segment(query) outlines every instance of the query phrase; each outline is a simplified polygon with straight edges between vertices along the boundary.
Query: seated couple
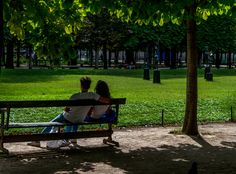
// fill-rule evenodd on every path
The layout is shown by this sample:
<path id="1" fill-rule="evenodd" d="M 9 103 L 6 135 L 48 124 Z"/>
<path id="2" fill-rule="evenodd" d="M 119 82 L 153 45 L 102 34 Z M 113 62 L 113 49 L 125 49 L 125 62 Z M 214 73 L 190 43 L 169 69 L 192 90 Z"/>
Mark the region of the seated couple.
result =
<path id="1" fill-rule="evenodd" d="M 99 101 L 103 103 L 107 103 L 107 105 L 87 106 L 77 106 L 65 107 L 65 108 L 64 112 L 60 114 L 52 120 L 50 121 L 53 122 L 65 122 L 72 123 L 87 122 L 100 119 L 107 119 L 104 117 L 109 117 L 109 115 L 105 114 L 111 109 L 109 104 L 110 100 L 110 91 L 108 86 L 106 82 L 101 80 L 98 81 L 95 88 L 95 92 L 88 92 L 89 89 L 91 84 L 91 79 L 88 77 L 81 77 L 80 82 L 81 92 L 76 93 L 71 96 L 69 100 L 88 99 L 93 99 Z M 66 132 L 76 132 L 79 126 L 75 125 L 71 125 L 73 126 L 66 126 L 65 131 Z M 56 127 L 47 127 L 43 129 L 42 133 L 49 133 L 56 132 Z M 40 146 L 40 142 L 32 142 L 28 144 L 30 145 L 37 146 Z M 110 120 L 115 118 L 115 116 L 114 111 L 109 119 Z M 63 146 L 67 145 L 72 142 L 69 142 L 64 140 Z M 72 144 L 76 144 L 76 140 L 73 140 Z"/>

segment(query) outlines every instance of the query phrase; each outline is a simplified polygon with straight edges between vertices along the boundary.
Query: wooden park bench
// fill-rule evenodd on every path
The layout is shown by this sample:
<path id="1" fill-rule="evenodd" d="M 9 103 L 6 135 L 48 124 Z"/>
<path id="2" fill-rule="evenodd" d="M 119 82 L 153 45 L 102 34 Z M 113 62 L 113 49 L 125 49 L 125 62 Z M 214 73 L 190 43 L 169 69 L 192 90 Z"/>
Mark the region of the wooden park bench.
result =
<path id="1" fill-rule="evenodd" d="M 112 140 L 112 132 L 113 134 L 112 125 L 117 124 L 118 120 L 119 111 L 119 107 L 121 104 L 125 104 L 126 100 L 125 98 L 113 98 L 110 104 L 114 109 L 116 113 L 116 117 L 112 122 L 108 121 L 98 121 L 78 123 L 77 125 L 84 125 L 99 124 L 99 125 L 103 124 L 107 124 L 107 128 L 99 129 L 90 129 L 80 130 L 76 132 L 63 132 L 59 131 L 56 133 L 50 133 L 46 134 L 40 133 L 33 133 L 27 132 L 23 130 L 18 133 L 9 133 L 8 130 L 11 129 L 22 129 L 38 127 L 43 127 L 54 126 L 60 128 L 69 125 L 73 125 L 69 123 L 51 122 L 29 122 L 25 123 L 11 122 L 12 115 L 11 113 L 11 109 L 18 108 L 48 108 L 53 107 L 76 106 L 85 106 L 106 105 L 94 100 L 89 99 L 77 100 L 40 100 L 28 101 L 30 100 L 24 101 L 0 101 L 1 124 L 0 125 L 0 151 L 4 153 L 8 153 L 8 150 L 4 148 L 4 143 L 18 142 L 37 141 L 41 141 L 67 139 L 87 138 L 98 137 L 108 137 L 108 139 L 104 139 L 103 143 L 112 143 L 119 146 L 119 143 Z"/>

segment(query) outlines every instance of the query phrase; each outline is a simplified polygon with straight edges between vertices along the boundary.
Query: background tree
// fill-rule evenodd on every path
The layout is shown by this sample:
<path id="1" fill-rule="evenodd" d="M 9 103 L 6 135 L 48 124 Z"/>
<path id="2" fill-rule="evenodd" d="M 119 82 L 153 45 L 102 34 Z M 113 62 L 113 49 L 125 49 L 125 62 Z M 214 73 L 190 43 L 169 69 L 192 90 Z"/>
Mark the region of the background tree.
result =
<path id="1" fill-rule="evenodd" d="M 27 32 L 29 34 L 31 39 L 30 42 L 39 57 L 47 58 L 52 65 L 59 64 L 61 57 L 75 58 L 75 51 L 73 47 L 75 43 L 75 35 L 80 27 L 81 21 L 84 17 L 85 10 L 78 1 L 63 0 L 57 1 L 52 0 L 50 1 L 38 1 L 34 0 L 30 1 L 26 0 L 4 0 L 4 19 L 6 26 L 10 29 L 10 33 L 14 36 L 19 40 L 24 40 Z"/>
<path id="2" fill-rule="evenodd" d="M 165 61 L 165 65 L 169 66 L 172 68 L 176 68 L 176 62 L 177 64 L 176 56 L 176 52 L 184 49 L 185 51 L 186 49 L 186 45 L 184 46 L 182 46 L 183 40 L 186 39 L 186 25 L 184 24 L 178 25 L 171 22 L 169 22 L 162 25 L 164 26 L 158 27 L 158 32 L 160 36 L 159 42 L 161 45 L 161 49 L 166 52 L 167 55 Z M 185 48 L 182 48 L 183 47 Z"/>
<path id="3" fill-rule="evenodd" d="M 102 49 L 103 51 L 102 57 L 103 61 L 104 69 L 105 69 L 111 64 L 110 61 L 110 57 L 109 60 L 105 58 L 107 51 L 111 52 L 112 51 L 117 51 L 121 49 L 122 39 L 123 39 L 126 28 L 126 26 L 115 16 L 110 15 L 110 13 L 108 13 L 107 9 L 103 8 L 101 12 L 94 14 L 88 13 L 86 18 L 83 22 L 81 27 L 78 32 L 77 39 L 77 44 L 78 48 L 83 49 L 88 49 L 92 51 L 93 49 L 97 50 Z M 95 54 L 95 57 L 99 58 L 99 56 Z M 90 64 L 92 65 L 92 60 L 91 58 Z M 118 60 L 115 62 L 118 63 Z M 97 65 L 94 66 L 97 68 Z M 98 51 L 94 51 L 97 52 L 98 54 Z M 96 59 L 95 62 L 97 61 Z"/>
<path id="4" fill-rule="evenodd" d="M 208 16 L 213 15 L 232 14 L 231 8 L 236 5 L 234 0 L 225 1 L 221 0 L 216 1 L 196 0 L 174 1 L 176 0 L 160 1 L 156 1 L 152 0 L 146 1 L 139 0 L 133 1 L 128 0 L 122 1 L 109 1 L 103 0 L 94 2 L 87 0 L 82 1 L 86 7 L 92 7 L 93 10 L 96 5 L 95 11 L 101 7 L 105 6 L 108 8 L 119 17 L 125 21 L 133 21 L 141 25 L 143 24 L 162 25 L 168 21 L 172 21 L 172 23 L 180 24 L 182 21 L 186 21 L 187 31 L 187 76 L 186 99 L 185 116 L 182 131 L 187 134 L 192 135 L 198 135 L 197 116 L 197 73 L 197 67 L 196 26 L 197 22 L 200 22 L 202 18 L 207 19 Z"/>
<path id="5" fill-rule="evenodd" d="M 214 59 L 212 63 L 215 63 L 216 68 L 219 68 L 221 63 L 221 58 L 220 53 L 225 52 L 223 53 L 227 53 L 231 51 L 235 51 L 236 47 L 235 48 L 236 38 L 236 34 L 235 30 L 236 26 L 236 19 L 231 17 L 232 16 L 224 15 L 225 14 L 218 16 L 209 16 L 208 20 L 206 21 L 200 22 L 202 23 L 198 26 L 197 33 L 197 40 L 198 48 L 201 50 L 205 50 L 206 45 L 208 49 L 207 51 L 210 51 L 216 54 L 216 58 Z M 230 63 L 229 61 L 228 64 Z"/>
<path id="6" fill-rule="evenodd" d="M 0 3 L 0 70 L 1 72 L 2 63 L 4 52 L 3 53 L 4 48 L 4 44 L 3 41 L 4 43 L 3 35 L 4 37 L 3 32 L 4 32 L 3 17 L 3 1 L 1 0 Z"/>

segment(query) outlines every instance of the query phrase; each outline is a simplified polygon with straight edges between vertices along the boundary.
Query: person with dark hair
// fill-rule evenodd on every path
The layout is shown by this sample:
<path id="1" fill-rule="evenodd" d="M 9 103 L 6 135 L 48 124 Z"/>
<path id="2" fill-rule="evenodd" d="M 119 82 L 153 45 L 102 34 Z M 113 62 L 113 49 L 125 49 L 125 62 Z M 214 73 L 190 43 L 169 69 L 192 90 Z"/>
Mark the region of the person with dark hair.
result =
<path id="1" fill-rule="evenodd" d="M 109 99 L 111 98 L 110 93 L 110 91 L 108 85 L 105 81 L 99 80 L 97 83 L 95 88 L 95 92 L 101 96 L 101 97 L 105 98 L 109 98 Z M 101 117 L 103 115 L 110 109 L 110 105 L 96 105 L 98 106 L 94 106 L 93 111 L 91 114 L 91 117 L 97 119 Z"/>
<path id="2" fill-rule="evenodd" d="M 105 81 L 101 80 L 99 80 L 96 85 L 95 90 L 96 93 L 103 97 L 110 98 L 111 96 L 110 95 L 110 91 L 108 85 Z"/>
<path id="3" fill-rule="evenodd" d="M 89 122 L 101 120 L 99 121 L 108 121 L 112 122 L 115 119 L 116 115 L 114 111 L 112 111 L 111 106 L 108 102 L 105 102 L 101 100 L 101 102 L 108 103 L 107 105 L 96 105 L 91 108 L 91 112 L 90 113 L 85 119 L 85 121 Z M 99 80 L 96 85 L 95 88 L 95 92 L 100 95 L 102 99 L 108 100 L 111 99 L 110 90 L 108 85 L 105 81 L 101 80 Z"/>

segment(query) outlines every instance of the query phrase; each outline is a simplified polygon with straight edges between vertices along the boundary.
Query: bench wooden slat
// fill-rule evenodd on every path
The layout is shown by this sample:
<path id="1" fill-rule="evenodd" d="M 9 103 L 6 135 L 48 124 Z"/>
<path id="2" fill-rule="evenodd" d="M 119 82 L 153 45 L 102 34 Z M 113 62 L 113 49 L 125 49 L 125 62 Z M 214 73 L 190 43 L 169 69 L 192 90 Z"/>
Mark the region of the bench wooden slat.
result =
<path id="1" fill-rule="evenodd" d="M 23 108 L 40 107 L 54 107 L 75 106 L 79 106 L 98 105 L 104 105 L 104 103 L 99 102 L 95 100 L 89 99 L 82 99 L 78 100 L 40 100 L 34 101 L 36 100 L 20 101 L 0 101 L 0 108 Z M 126 100 L 125 98 L 114 98 L 116 99 L 111 99 L 111 105 L 120 104 L 125 104 Z"/>
<path id="2" fill-rule="evenodd" d="M 39 122 L 37 123 L 9 123 L 8 128 L 27 128 L 36 127 L 40 127 L 55 126 L 62 126 L 66 125 L 64 123 L 56 122 Z"/>
<path id="3" fill-rule="evenodd" d="M 26 128 L 41 127 L 57 126 L 55 127 L 63 126 L 67 126 L 65 125 L 69 126 L 74 124 L 68 123 L 52 122 L 36 122 L 34 123 L 8 123 L 10 124 L 6 127 L 9 128 Z M 110 122 L 93 121 L 95 122 L 84 122 L 82 124 L 82 122 L 75 125 L 83 125 L 100 124 L 107 124 Z M 111 122 L 112 124 L 116 124 L 116 122 Z"/>
<path id="4" fill-rule="evenodd" d="M 111 130 L 107 130 L 103 129 L 105 130 L 84 131 L 78 132 L 70 132 L 64 133 L 66 132 L 60 133 L 41 134 L 32 134 L 14 135 L 6 135 L 4 136 L 2 141 L 5 143 L 15 142 L 19 142 L 36 141 L 41 141 L 52 140 L 67 139 L 86 138 L 103 137 L 107 137 L 112 135 L 113 131 Z"/>

